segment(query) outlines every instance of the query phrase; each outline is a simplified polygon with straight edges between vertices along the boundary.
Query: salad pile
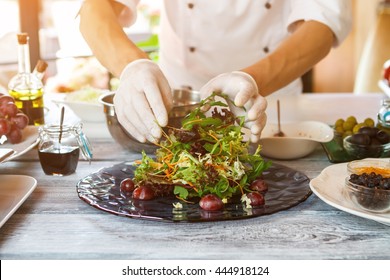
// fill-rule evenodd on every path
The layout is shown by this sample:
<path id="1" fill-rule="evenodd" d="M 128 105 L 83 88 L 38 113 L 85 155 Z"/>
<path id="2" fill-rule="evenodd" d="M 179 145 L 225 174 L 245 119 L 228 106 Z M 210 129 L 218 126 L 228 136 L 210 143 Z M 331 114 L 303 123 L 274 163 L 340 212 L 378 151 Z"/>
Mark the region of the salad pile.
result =
<path id="1" fill-rule="evenodd" d="M 137 188 L 153 187 L 153 195 L 142 195 L 145 191 L 135 189 L 133 195 L 146 199 L 158 196 L 173 194 L 182 201 L 192 201 L 200 197 L 200 206 L 207 210 L 218 210 L 234 196 L 241 195 L 243 201 L 250 207 L 257 204 L 264 204 L 262 193 L 266 191 L 265 183 L 260 178 L 263 171 L 270 167 L 271 163 L 264 161 L 260 154 L 261 145 L 252 155 L 248 149 L 249 142 L 244 142 L 242 129 L 244 122 L 244 117 L 236 117 L 228 108 L 228 97 L 220 93 L 214 93 L 207 98 L 201 101 L 198 107 L 183 119 L 181 128 L 169 128 L 168 132 L 164 134 L 164 139 L 160 142 L 154 158 L 142 153 L 142 160 L 136 162 L 137 166 L 135 170 L 134 183 Z M 206 116 L 205 107 L 211 112 L 211 116 Z"/>

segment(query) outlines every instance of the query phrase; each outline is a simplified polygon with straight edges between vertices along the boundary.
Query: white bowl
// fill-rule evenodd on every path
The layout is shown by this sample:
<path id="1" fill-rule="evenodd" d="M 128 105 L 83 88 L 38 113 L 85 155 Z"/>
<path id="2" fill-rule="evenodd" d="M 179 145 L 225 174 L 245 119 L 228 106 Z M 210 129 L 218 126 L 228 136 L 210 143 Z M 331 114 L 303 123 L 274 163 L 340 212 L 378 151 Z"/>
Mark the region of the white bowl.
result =
<path id="1" fill-rule="evenodd" d="M 52 102 L 59 104 L 63 104 L 67 106 L 79 117 L 81 121 L 86 122 L 105 122 L 105 116 L 103 106 L 99 101 L 100 96 L 108 92 L 107 90 L 93 89 L 88 88 L 76 91 L 69 93 L 65 93 L 61 94 L 61 98 L 57 98 Z"/>
<path id="2" fill-rule="evenodd" d="M 287 160 L 300 158 L 308 155 L 314 151 L 318 143 L 324 143 L 329 142 L 334 138 L 333 129 L 327 124 L 316 121 L 304 121 L 300 122 L 281 124 L 281 129 L 286 136 L 280 137 L 273 136 L 278 132 L 278 124 L 267 124 L 261 135 L 260 143 L 262 146 L 261 154 L 266 157 L 277 159 Z"/>

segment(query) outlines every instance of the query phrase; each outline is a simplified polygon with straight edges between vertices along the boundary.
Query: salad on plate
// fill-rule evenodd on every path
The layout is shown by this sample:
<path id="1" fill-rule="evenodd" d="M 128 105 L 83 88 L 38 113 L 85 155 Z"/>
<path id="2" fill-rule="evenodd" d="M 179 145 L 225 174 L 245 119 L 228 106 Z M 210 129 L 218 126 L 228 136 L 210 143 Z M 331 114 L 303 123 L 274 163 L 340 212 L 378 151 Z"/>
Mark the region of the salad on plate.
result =
<path id="1" fill-rule="evenodd" d="M 198 203 L 202 209 L 211 211 L 223 209 L 224 204 L 233 198 L 240 197 L 243 204 L 248 208 L 265 205 L 264 194 L 267 190 L 267 186 L 261 176 L 263 172 L 271 166 L 271 162 L 265 161 L 260 155 L 261 146 L 259 145 L 253 154 L 249 151 L 249 143 L 243 140 L 244 135 L 242 130 L 244 123 L 244 117 L 234 115 L 228 108 L 229 99 L 226 95 L 219 93 L 214 93 L 207 98 L 201 101 L 198 107 L 183 119 L 181 128 L 169 128 L 155 153 L 155 158 L 143 153 L 141 160 L 135 162 L 136 166 L 133 178 L 124 179 L 121 183 L 121 191 L 130 195 L 135 199 L 148 200 L 160 196 L 176 196 L 178 200 L 174 207 L 180 208 L 183 203 Z"/>

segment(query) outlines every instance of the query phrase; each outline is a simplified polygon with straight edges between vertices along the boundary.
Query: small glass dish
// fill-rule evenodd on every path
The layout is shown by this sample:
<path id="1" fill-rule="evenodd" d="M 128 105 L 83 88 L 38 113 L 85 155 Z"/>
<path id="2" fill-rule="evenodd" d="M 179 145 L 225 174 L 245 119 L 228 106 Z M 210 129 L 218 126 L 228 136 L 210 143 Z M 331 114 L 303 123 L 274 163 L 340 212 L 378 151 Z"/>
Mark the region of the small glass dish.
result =
<path id="1" fill-rule="evenodd" d="M 388 212 L 390 209 L 390 189 L 385 189 L 374 187 L 367 187 L 363 185 L 357 184 L 350 182 L 350 177 L 347 177 L 345 181 L 345 189 L 348 196 L 353 203 L 359 207 L 363 209 L 371 212 L 380 213 Z"/>
<path id="2" fill-rule="evenodd" d="M 353 157 L 353 158 L 357 159 L 370 158 L 368 157 L 375 158 L 386 157 L 390 155 L 390 142 L 385 144 L 380 144 L 362 145 L 351 143 L 350 140 L 351 136 L 348 136 L 343 139 L 343 146 L 347 153 Z"/>
<path id="3" fill-rule="evenodd" d="M 390 210 L 390 160 L 386 159 L 365 159 L 363 160 L 355 160 L 348 163 L 347 168 L 348 176 L 345 181 L 345 189 L 348 196 L 354 204 L 361 208 L 371 212 L 382 213 Z"/>

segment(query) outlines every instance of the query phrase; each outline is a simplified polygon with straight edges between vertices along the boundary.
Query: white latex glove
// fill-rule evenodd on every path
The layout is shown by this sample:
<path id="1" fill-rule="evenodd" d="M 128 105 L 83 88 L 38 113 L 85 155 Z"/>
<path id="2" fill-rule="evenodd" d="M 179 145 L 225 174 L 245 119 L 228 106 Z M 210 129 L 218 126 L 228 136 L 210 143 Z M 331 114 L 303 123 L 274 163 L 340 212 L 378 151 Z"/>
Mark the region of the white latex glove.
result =
<path id="1" fill-rule="evenodd" d="M 249 129 L 251 133 L 250 137 L 250 141 L 255 143 L 259 141 L 261 133 L 266 123 L 267 119 L 265 111 L 267 106 L 267 102 L 265 98 L 259 94 L 256 82 L 254 80 L 249 74 L 241 71 L 233 71 L 235 72 L 221 74 L 212 79 L 200 89 L 200 95 L 203 100 L 214 92 L 220 92 L 228 95 L 234 102 L 234 104 L 229 104 L 230 110 L 237 116 L 245 116 L 245 122 L 244 126 Z"/>
<path id="2" fill-rule="evenodd" d="M 128 64 L 121 74 L 119 86 L 114 97 L 114 105 L 118 120 L 123 127 L 136 139 L 141 142 L 146 142 L 146 140 L 153 142 L 159 139 L 162 134 L 161 127 L 168 125 L 168 113 L 173 106 L 173 100 L 171 90 L 168 82 L 158 65 L 147 59 L 139 59 Z"/>

